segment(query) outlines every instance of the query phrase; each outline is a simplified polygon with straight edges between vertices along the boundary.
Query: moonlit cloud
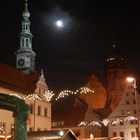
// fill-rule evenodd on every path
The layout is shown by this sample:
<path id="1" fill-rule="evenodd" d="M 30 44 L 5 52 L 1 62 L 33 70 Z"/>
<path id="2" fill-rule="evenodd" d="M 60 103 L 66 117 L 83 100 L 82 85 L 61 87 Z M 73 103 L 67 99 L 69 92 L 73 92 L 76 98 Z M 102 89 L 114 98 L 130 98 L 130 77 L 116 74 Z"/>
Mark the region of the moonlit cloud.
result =
<path id="1" fill-rule="evenodd" d="M 63 31 L 67 31 L 71 29 L 72 27 L 72 21 L 73 23 L 72 19 L 68 13 L 64 11 L 59 7 L 55 8 L 44 16 L 43 19 L 43 23 L 47 26 L 53 30 L 62 29 L 63 26 Z M 57 28 L 60 27 L 62 28 Z"/>

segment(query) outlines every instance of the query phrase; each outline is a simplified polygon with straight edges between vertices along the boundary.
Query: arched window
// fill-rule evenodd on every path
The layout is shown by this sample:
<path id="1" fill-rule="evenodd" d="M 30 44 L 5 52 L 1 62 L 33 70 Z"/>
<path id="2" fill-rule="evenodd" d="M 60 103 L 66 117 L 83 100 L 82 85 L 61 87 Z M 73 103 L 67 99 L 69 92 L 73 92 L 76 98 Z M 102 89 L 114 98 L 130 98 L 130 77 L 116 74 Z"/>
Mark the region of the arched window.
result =
<path id="1" fill-rule="evenodd" d="M 28 39 L 26 39 L 26 45 L 28 48 Z"/>

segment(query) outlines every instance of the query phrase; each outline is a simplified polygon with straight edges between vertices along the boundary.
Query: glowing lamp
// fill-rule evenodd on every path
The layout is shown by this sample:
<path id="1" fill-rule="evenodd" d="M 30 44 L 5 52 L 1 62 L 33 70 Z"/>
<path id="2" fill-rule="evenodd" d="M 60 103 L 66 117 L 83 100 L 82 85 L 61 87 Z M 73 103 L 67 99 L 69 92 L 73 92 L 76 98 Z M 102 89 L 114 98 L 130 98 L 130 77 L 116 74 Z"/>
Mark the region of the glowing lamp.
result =
<path id="1" fill-rule="evenodd" d="M 125 79 L 129 82 L 132 82 L 136 79 L 132 77 L 128 77 Z"/>

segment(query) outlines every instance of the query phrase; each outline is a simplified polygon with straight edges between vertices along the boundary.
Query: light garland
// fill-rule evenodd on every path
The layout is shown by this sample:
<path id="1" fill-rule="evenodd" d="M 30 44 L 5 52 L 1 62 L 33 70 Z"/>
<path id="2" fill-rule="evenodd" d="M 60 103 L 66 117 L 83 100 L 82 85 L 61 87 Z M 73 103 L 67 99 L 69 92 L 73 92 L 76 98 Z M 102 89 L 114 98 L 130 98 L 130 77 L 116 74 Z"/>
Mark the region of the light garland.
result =
<path id="1" fill-rule="evenodd" d="M 48 90 L 47 92 L 46 90 L 44 94 L 43 92 L 43 95 L 48 102 L 51 101 L 51 100 L 54 95 L 53 91 Z"/>
<path id="2" fill-rule="evenodd" d="M 34 100 L 39 99 L 37 100 L 42 100 L 41 97 L 38 96 L 38 94 L 30 94 L 28 95 L 24 98 L 25 100 L 28 99 Z"/>
<path id="3" fill-rule="evenodd" d="M 6 123 L 4 123 L 0 122 L 0 134 L 5 134 L 5 131 Z"/>
<path id="4" fill-rule="evenodd" d="M 79 93 L 82 94 L 93 93 L 95 92 L 87 87 L 82 87 L 77 90 L 75 91 L 68 90 L 64 90 L 59 93 L 56 99 L 57 100 L 61 98 L 65 98 L 63 97 L 68 96 L 71 94 L 71 95 L 75 94 L 75 95 Z"/>
<path id="5" fill-rule="evenodd" d="M 138 120 L 137 119 L 137 118 L 133 116 L 129 116 L 125 118 L 124 121 Z"/>
<path id="6" fill-rule="evenodd" d="M 128 116 L 122 120 L 120 119 L 118 119 L 111 121 L 108 119 L 103 119 L 103 120 L 99 122 L 98 121 L 94 121 L 87 123 L 89 122 L 83 122 L 85 121 L 79 122 L 81 123 L 77 125 L 80 126 L 96 126 L 94 125 L 100 126 L 105 125 L 103 126 L 108 126 L 108 124 L 116 125 L 119 124 L 124 121 L 128 121 L 137 120 L 137 118 L 133 116 Z"/>
<path id="7" fill-rule="evenodd" d="M 112 125 L 116 125 L 121 123 L 122 122 L 124 121 L 120 119 L 117 119 L 113 121 L 112 124 Z"/>
<path id="8" fill-rule="evenodd" d="M 33 100 L 39 99 L 37 100 L 42 100 L 44 99 L 49 102 L 49 100 L 50 102 L 52 98 L 55 94 L 54 95 L 53 91 L 48 90 L 46 91 L 44 92 L 46 93 L 38 94 L 30 94 L 25 97 L 26 96 L 22 96 L 20 95 L 15 93 L 11 93 L 10 96 L 14 96 L 20 99 L 24 99 L 24 100 L 28 99 Z M 75 91 L 68 90 L 64 90 L 60 92 L 55 100 L 57 100 L 61 98 L 63 98 L 70 95 L 82 94 L 93 93 L 95 92 L 87 87 L 82 87 L 77 90 Z M 42 95 L 44 98 L 41 98 Z"/>
<path id="9" fill-rule="evenodd" d="M 92 126 L 97 125 L 97 126 L 101 126 L 101 124 L 99 122 L 95 121 L 92 122 L 88 125 Z"/>
<path id="10" fill-rule="evenodd" d="M 87 122 L 79 122 L 81 123 L 77 126 L 87 126 L 88 125 Z"/>
<path id="11" fill-rule="evenodd" d="M 23 97 L 15 93 L 11 93 L 10 96 L 14 96 L 20 99 L 23 99 Z"/>

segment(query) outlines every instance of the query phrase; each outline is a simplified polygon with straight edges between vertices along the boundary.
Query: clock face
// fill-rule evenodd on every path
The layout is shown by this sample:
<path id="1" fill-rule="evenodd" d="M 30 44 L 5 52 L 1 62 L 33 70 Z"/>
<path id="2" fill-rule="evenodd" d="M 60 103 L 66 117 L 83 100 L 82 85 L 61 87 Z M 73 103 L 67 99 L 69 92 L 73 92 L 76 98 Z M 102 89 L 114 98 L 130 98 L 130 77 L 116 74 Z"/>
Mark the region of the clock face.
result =
<path id="1" fill-rule="evenodd" d="M 19 59 L 18 61 L 18 65 L 21 66 L 23 66 L 25 62 L 24 63 L 24 59 Z"/>

